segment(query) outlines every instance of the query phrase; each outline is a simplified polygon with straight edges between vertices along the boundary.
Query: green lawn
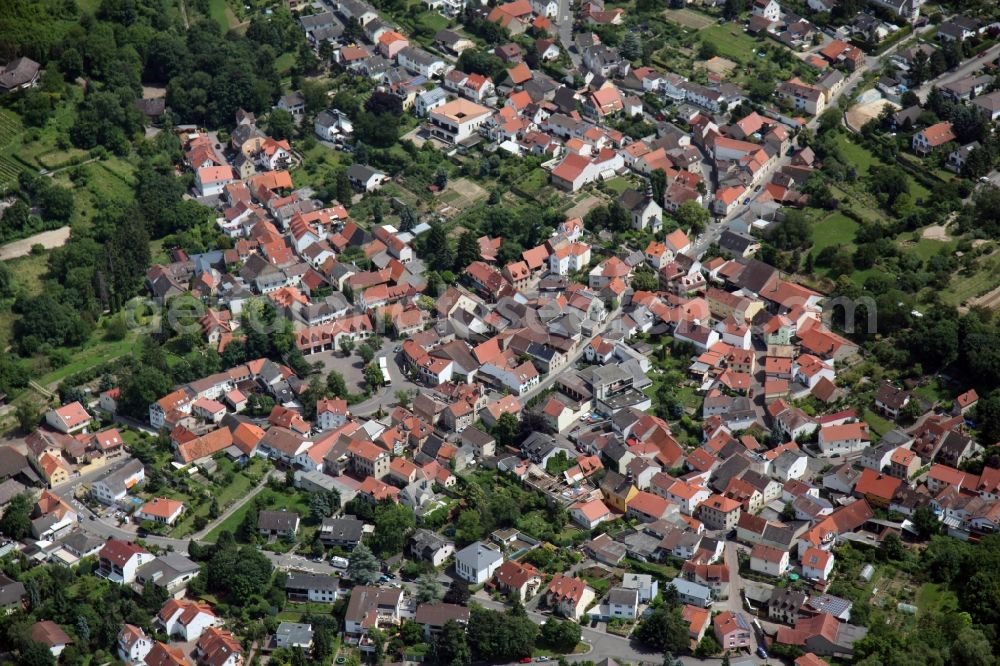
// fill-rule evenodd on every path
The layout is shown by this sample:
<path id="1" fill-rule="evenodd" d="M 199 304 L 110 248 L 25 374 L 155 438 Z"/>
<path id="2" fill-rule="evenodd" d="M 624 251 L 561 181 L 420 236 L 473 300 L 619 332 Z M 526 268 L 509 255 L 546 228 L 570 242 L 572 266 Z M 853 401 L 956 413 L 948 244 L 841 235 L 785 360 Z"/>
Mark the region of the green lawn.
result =
<path id="1" fill-rule="evenodd" d="M 536 196 L 541 189 L 548 183 L 548 174 L 544 169 L 536 168 L 529 172 L 516 183 L 516 188 L 524 194 L 530 197 Z"/>
<path id="2" fill-rule="evenodd" d="M 922 614 L 930 612 L 940 612 L 957 609 L 958 605 L 958 601 L 955 593 L 938 584 L 930 583 L 924 583 L 918 592 L 917 599 L 918 614 Z"/>
<path id="3" fill-rule="evenodd" d="M 228 8 L 227 0 L 209 0 L 209 12 L 211 19 L 217 23 L 224 33 L 228 32 L 233 26 L 230 21 L 229 15 L 233 12 Z"/>
<path id="4" fill-rule="evenodd" d="M 882 162 L 863 147 L 856 144 L 850 141 L 846 134 L 840 133 L 837 137 L 837 144 L 849 164 L 855 168 L 859 176 L 866 176 L 873 165 L 882 165 Z"/>
<path id="5" fill-rule="evenodd" d="M 662 580 L 669 581 L 676 577 L 679 573 L 677 569 L 669 564 L 649 562 L 643 562 L 629 558 L 626 560 L 631 571 L 648 574 L 658 577 Z"/>
<path id="6" fill-rule="evenodd" d="M 432 34 L 448 27 L 449 23 L 448 19 L 437 12 L 433 11 L 428 11 L 421 15 L 417 22 L 421 26 L 425 28 Z"/>
<path id="7" fill-rule="evenodd" d="M 850 139 L 845 133 L 840 133 L 837 138 L 837 143 L 847 163 L 855 167 L 860 178 L 868 174 L 872 166 L 885 166 L 883 162 L 864 147 L 854 143 Z M 911 177 L 908 177 L 910 188 L 910 192 L 914 199 L 928 200 L 931 196 L 931 192 L 920 183 Z"/>
<path id="8" fill-rule="evenodd" d="M 85 343 L 73 354 L 70 363 L 54 370 L 37 379 L 38 383 L 44 386 L 61 381 L 66 378 L 83 370 L 112 360 L 131 353 L 136 346 L 139 336 L 138 332 L 128 333 L 124 339 L 115 341 L 110 341 L 103 339 L 103 331 L 98 328 Z"/>
<path id="9" fill-rule="evenodd" d="M 303 154 L 303 165 L 292 171 L 292 178 L 295 188 L 310 187 L 316 188 L 334 180 L 336 170 L 342 166 L 346 167 L 352 163 L 350 154 L 332 149 L 318 143 Z"/>
<path id="10" fill-rule="evenodd" d="M 870 410 L 866 409 L 862 417 L 865 422 L 871 427 L 872 431 L 880 437 L 896 427 L 894 423 L 882 417 Z"/>
<path id="11" fill-rule="evenodd" d="M 936 378 L 932 378 L 926 385 L 920 386 L 914 389 L 914 393 L 931 402 L 950 403 L 953 398 L 953 393 L 948 387 L 941 384 Z"/>
<path id="12" fill-rule="evenodd" d="M 607 187 L 613 191 L 617 195 L 621 194 L 632 185 L 625 177 L 618 176 L 606 182 Z"/>
<path id="13" fill-rule="evenodd" d="M 942 301 L 950 305 L 959 305 L 970 299 L 987 293 L 1000 285 L 1000 270 L 997 270 L 996 262 L 990 258 L 980 262 L 977 272 L 972 275 L 960 275 L 954 277 L 947 290 L 940 292 Z"/>
<path id="14" fill-rule="evenodd" d="M 716 24 L 699 31 L 698 35 L 702 42 L 714 44 L 720 56 L 742 63 L 746 63 L 751 61 L 760 45 L 756 40 L 746 34 L 740 26 L 732 23 Z"/>
<path id="15" fill-rule="evenodd" d="M 217 459 L 218 470 L 212 477 L 218 481 L 228 471 L 233 471 L 234 475 L 231 483 L 220 488 L 217 484 L 212 486 L 212 495 L 217 499 L 221 512 L 239 499 L 247 495 L 255 486 L 254 482 L 248 474 L 260 473 L 265 464 L 263 460 L 255 458 L 250 462 L 245 470 L 236 471 L 236 465 L 226 457 Z M 194 510 L 186 514 L 183 520 L 179 521 L 172 531 L 171 536 L 175 538 L 182 538 L 196 531 L 194 521 L 197 516 L 208 516 L 211 505 L 210 501 L 200 505 Z M 172 497 L 183 501 L 185 497 Z"/>
<path id="16" fill-rule="evenodd" d="M 856 221 L 840 213 L 834 213 L 812 225 L 812 241 L 813 245 L 811 253 L 814 257 L 824 249 L 831 246 L 845 246 L 853 244 L 854 235 L 859 225 Z"/>
<path id="17" fill-rule="evenodd" d="M 938 254 L 943 250 L 950 252 L 954 251 L 956 244 L 954 241 L 944 241 L 926 238 L 922 238 L 915 243 L 909 242 L 901 244 L 905 252 L 916 254 L 921 260 L 925 262 L 932 257 Z"/>
<path id="18" fill-rule="evenodd" d="M 263 490 L 260 495 L 265 500 L 268 510 L 279 510 L 284 509 L 297 511 L 302 518 L 308 514 L 308 496 L 300 493 L 288 495 L 270 490 Z M 248 502 L 216 527 L 206 536 L 205 540 L 214 543 L 222 531 L 229 531 L 234 533 L 250 509 L 253 502 Z M 300 529 L 299 542 L 308 542 L 311 538 L 311 532 L 315 532 L 315 527 Z"/>
<path id="19" fill-rule="evenodd" d="M 284 53 L 275 60 L 275 69 L 281 76 L 289 73 L 295 64 L 296 56 L 294 53 Z"/>

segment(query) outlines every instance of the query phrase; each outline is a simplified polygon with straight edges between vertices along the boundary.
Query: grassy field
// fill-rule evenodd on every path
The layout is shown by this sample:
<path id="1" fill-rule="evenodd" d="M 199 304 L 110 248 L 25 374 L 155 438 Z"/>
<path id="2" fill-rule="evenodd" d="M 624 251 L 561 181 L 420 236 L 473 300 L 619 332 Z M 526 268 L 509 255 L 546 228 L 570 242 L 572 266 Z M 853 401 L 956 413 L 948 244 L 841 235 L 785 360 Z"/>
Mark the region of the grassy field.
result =
<path id="1" fill-rule="evenodd" d="M 6 265 L 10 268 L 15 284 L 24 289 L 30 294 L 39 294 L 42 290 L 42 279 L 47 271 L 47 254 L 37 254 L 6 261 Z M 10 309 L 0 309 L 0 349 L 6 349 L 12 340 L 14 320 L 18 317 Z"/>
<path id="2" fill-rule="evenodd" d="M 139 337 L 139 333 L 131 333 L 122 340 L 116 341 L 108 341 L 103 339 L 102 332 L 99 328 L 91 337 L 73 356 L 71 362 L 38 378 L 38 383 L 44 386 L 59 382 L 70 376 L 88 368 L 105 363 L 114 359 L 130 354 L 136 347 Z"/>
<path id="3" fill-rule="evenodd" d="M 883 162 L 864 147 L 851 142 L 846 134 L 841 133 L 837 139 L 837 143 L 848 164 L 854 166 L 860 178 L 868 175 L 872 166 L 884 166 Z M 908 177 L 910 188 L 910 192 L 914 199 L 928 200 L 932 195 L 929 190 L 911 177 Z"/>
<path id="4" fill-rule="evenodd" d="M 233 472 L 232 482 L 227 485 L 221 486 L 213 484 L 212 489 L 212 496 L 217 499 L 221 511 L 246 495 L 254 488 L 253 475 L 259 476 L 265 464 L 263 460 L 257 459 L 252 460 L 246 469 L 237 470 L 234 463 L 225 457 L 217 460 L 218 469 L 213 478 L 217 480 L 228 472 Z M 197 516 L 208 516 L 211 506 L 210 502 L 198 505 L 196 509 L 191 510 L 192 498 L 185 493 L 172 489 L 161 493 L 166 497 L 183 501 L 187 504 L 187 511 L 184 516 L 174 527 L 170 534 L 173 538 L 183 538 L 195 532 L 194 522 Z"/>
<path id="5" fill-rule="evenodd" d="M 316 188 L 334 180 L 336 169 L 342 166 L 348 166 L 351 162 L 351 154 L 335 150 L 318 143 L 314 147 L 304 153 L 304 164 L 291 172 L 294 186 L 298 188 L 305 187 L 311 187 Z"/>
<path id="6" fill-rule="evenodd" d="M 715 23 L 715 19 L 712 17 L 688 8 L 682 9 L 670 9 L 664 10 L 664 14 L 665 18 L 687 28 L 692 28 L 696 30 L 700 30 L 712 25 Z"/>
<path id="7" fill-rule="evenodd" d="M 618 176 L 606 182 L 607 187 L 616 194 L 619 195 L 629 188 L 631 184 L 625 177 Z"/>
<path id="8" fill-rule="evenodd" d="M 284 509 L 297 511 L 301 518 L 308 514 L 308 503 L 307 496 L 300 494 L 287 495 L 269 490 L 264 490 L 260 494 L 269 510 L 280 510 Z M 206 536 L 205 540 L 214 543 L 223 531 L 229 531 L 234 533 L 251 507 L 252 502 L 248 502 L 216 527 Z M 306 528 L 300 530 L 300 542 L 307 542 L 307 530 L 311 532 L 316 528 Z"/>
<path id="9" fill-rule="evenodd" d="M 904 251 L 908 253 L 915 254 L 924 262 L 944 250 L 950 253 L 954 252 L 956 244 L 954 241 L 945 241 L 926 238 L 921 238 L 918 242 L 906 241 L 901 241 L 900 244 Z"/>
<path id="10" fill-rule="evenodd" d="M 223 32 L 227 32 L 241 24 L 229 6 L 227 0 L 209 0 L 210 18 L 219 25 Z"/>
<path id="11" fill-rule="evenodd" d="M 292 53 L 284 53 L 275 60 L 275 68 L 278 73 L 283 76 L 289 73 L 295 64 L 296 55 Z"/>
<path id="12" fill-rule="evenodd" d="M 742 63 L 750 62 L 754 58 L 760 43 L 746 34 L 740 26 L 728 23 L 726 24 L 717 24 L 699 31 L 699 37 L 703 43 L 710 43 L 714 44 L 720 56 Z"/>
<path id="13" fill-rule="evenodd" d="M 918 592 L 917 597 L 918 616 L 925 613 L 932 612 L 941 612 L 949 610 L 954 610 L 958 608 L 958 601 L 954 592 L 948 590 L 937 584 L 931 583 L 924 583 Z"/>
<path id="14" fill-rule="evenodd" d="M 5 111 L 0 111 L 0 192 L 5 193 L 10 186 L 16 184 L 18 175 L 24 168 L 22 164 L 10 157 L 19 140 L 23 128 L 20 119 L 12 113 Z"/>
<path id="15" fill-rule="evenodd" d="M 944 302 L 951 305 L 958 305 L 987 293 L 1000 286 L 1000 258 L 988 257 L 979 261 L 977 271 L 971 275 L 959 275 L 954 277 L 947 290 L 940 292 L 941 297 Z"/>
<path id="16" fill-rule="evenodd" d="M 811 253 L 814 257 L 827 247 L 834 246 L 845 246 L 852 245 L 855 233 L 859 225 L 856 221 L 840 213 L 833 213 L 812 226 L 812 240 L 813 246 Z"/>
<path id="17" fill-rule="evenodd" d="M 870 410 L 865 410 L 862 418 L 871 427 L 872 431 L 881 437 L 883 435 L 896 427 L 894 423 L 882 417 Z"/>
<path id="18" fill-rule="evenodd" d="M 536 196 L 541 189 L 548 183 L 549 175 L 543 168 L 536 168 L 529 172 L 516 183 L 515 187 L 524 194 L 530 197 Z"/>

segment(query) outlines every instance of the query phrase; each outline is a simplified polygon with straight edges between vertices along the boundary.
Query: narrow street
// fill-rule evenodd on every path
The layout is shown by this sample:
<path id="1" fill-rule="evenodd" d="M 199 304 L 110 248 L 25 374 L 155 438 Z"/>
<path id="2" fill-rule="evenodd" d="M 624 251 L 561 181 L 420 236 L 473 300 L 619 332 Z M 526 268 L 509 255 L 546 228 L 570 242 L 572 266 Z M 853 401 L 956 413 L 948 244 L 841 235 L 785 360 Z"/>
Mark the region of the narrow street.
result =
<path id="1" fill-rule="evenodd" d="M 935 79 L 926 82 L 915 91 L 921 102 L 925 101 L 932 87 L 939 86 L 952 83 L 968 76 L 996 60 L 1000 54 L 1000 43 L 987 49 L 979 56 L 964 61 L 956 68 L 945 72 Z"/>

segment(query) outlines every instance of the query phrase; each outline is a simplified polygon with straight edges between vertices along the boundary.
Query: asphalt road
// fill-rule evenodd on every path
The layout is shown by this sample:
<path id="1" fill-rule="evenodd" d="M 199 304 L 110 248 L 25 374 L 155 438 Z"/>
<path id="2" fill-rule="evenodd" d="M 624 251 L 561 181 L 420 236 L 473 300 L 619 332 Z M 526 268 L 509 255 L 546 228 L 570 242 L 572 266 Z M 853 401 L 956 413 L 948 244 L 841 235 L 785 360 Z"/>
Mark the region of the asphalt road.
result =
<path id="1" fill-rule="evenodd" d="M 915 91 L 917 95 L 923 103 L 933 86 L 939 87 L 949 84 L 973 74 L 1000 57 L 1000 43 L 986 50 L 981 57 L 974 57 L 963 62 L 957 68 L 945 72 L 935 79 L 926 83 Z"/>
<path id="2" fill-rule="evenodd" d="M 557 371 L 553 373 L 549 373 L 533 388 L 518 398 L 519 402 L 523 405 L 527 404 L 531 399 L 549 387 L 561 373 L 561 371 Z M 595 331 L 595 337 L 602 334 L 608 328 L 621 312 L 620 307 L 616 310 L 609 312 L 605 320 Z M 590 340 L 585 341 L 587 342 L 582 342 L 577 352 L 567 360 L 563 368 L 572 368 L 583 355 Z"/>
<path id="3" fill-rule="evenodd" d="M 558 31 L 559 40 L 575 66 L 579 67 L 582 61 L 581 56 L 572 50 L 573 44 L 573 37 L 572 32 L 574 21 L 572 10 L 572 0 L 559 0 L 559 8 L 557 16 L 554 20 Z"/>
<path id="4" fill-rule="evenodd" d="M 127 458 L 93 472 L 76 478 L 70 482 L 52 489 L 53 493 L 70 503 L 83 519 L 79 524 L 79 528 L 86 533 L 103 539 L 114 538 L 133 541 L 137 538 L 135 525 L 120 526 L 112 519 L 103 519 L 75 498 L 76 489 L 81 485 L 91 482 L 107 472 L 119 468 L 126 462 Z M 149 535 L 141 539 L 148 544 L 181 553 L 187 554 L 190 540 L 200 541 L 219 524 L 258 493 L 266 485 L 265 481 L 254 490 L 236 502 L 197 534 L 185 539 L 178 539 Z M 331 575 L 336 574 L 340 571 L 326 561 L 315 562 L 303 556 L 292 553 L 279 554 L 261 550 L 275 567 L 287 570 L 291 569 Z"/>

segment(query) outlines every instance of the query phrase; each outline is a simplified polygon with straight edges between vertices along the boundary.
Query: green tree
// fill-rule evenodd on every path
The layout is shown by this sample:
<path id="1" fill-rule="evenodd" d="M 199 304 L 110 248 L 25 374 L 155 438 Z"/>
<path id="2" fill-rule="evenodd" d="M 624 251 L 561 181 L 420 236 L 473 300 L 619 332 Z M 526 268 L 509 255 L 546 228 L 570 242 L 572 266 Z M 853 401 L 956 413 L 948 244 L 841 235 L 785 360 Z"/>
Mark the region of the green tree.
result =
<path id="1" fill-rule="evenodd" d="M 644 269 L 635 272 L 632 279 L 632 286 L 635 291 L 649 291 L 654 292 L 659 289 L 659 282 L 657 276 L 652 270 Z"/>
<path id="2" fill-rule="evenodd" d="M 747 0 L 726 0 L 723 11 L 724 17 L 730 20 L 736 19 L 747 10 Z"/>
<path id="3" fill-rule="evenodd" d="M 506 612 L 502 613 L 485 609 L 474 605 L 470 609 L 470 616 L 467 628 L 468 641 L 474 658 L 501 661 L 511 661 L 518 660 L 531 654 L 540 628 L 525 613 L 523 607 L 518 604 Z"/>
<path id="4" fill-rule="evenodd" d="M 372 363 L 365 366 L 363 370 L 363 376 L 366 383 L 371 390 L 374 390 L 383 385 L 384 381 L 381 369 L 375 364 Z"/>
<path id="5" fill-rule="evenodd" d="M 334 397 L 342 398 L 346 398 L 348 394 L 348 390 L 344 376 L 338 370 L 331 370 L 327 377 L 326 385 L 328 394 Z"/>
<path id="6" fill-rule="evenodd" d="M 8 503 L 0 520 L 0 532 L 9 538 L 18 541 L 31 534 L 31 520 L 30 516 L 33 508 L 33 504 L 30 494 L 22 493 L 17 495 Z"/>
<path id="7" fill-rule="evenodd" d="M 883 540 L 879 550 L 882 557 L 890 561 L 898 561 L 903 560 L 906 556 L 906 550 L 899 535 L 893 532 L 889 532 Z"/>
<path id="8" fill-rule="evenodd" d="M 209 589 L 226 594 L 228 598 L 235 600 L 245 600 L 254 595 L 261 595 L 269 588 L 273 568 L 267 557 L 254 546 L 237 546 L 234 542 L 229 545 L 217 548 L 206 568 L 207 578 Z"/>
<path id="9" fill-rule="evenodd" d="M 623 57 L 628 60 L 637 60 L 642 54 L 642 44 L 637 34 L 631 31 L 625 34 L 620 47 L 620 52 Z"/>
<path id="10" fill-rule="evenodd" d="M 268 133 L 276 140 L 290 139 L 294 135 L 295 129 L 295 120 L 291 113 L 283 109 L 273 109 L 268 117 L 267 126 Z"/>
<path id="11" fill-rule="evenodd" d="M 432 651 L 431 655 L 433 663 L 440 666 L 470 666 L 472 659 L 472 653 L 467 639 L 465 627 L 450 619 L 444 625 L 432 643 Z"/>
<path id="12" fill-rule="evenodd" d="M 674 215 L 681 227 L 688 230 L 688 233 L 695 235 L 702 233 L 708 224 L 710 217 L 708 211 L 698 203 L 693 201 L 687 201 L 679 206 Z"/>
<path id="13" fill-rule="evenodd" d="M 635 638 L 641 643 L 650 648 L 660 651 L 683 652 L 687 647 L 689 642 L 688 633 L 688 626 L 681 615 L 679 607 L 675 606 L 661 606 L 653 610 L 647 617 L 640 621 L 634 633 Z"/>
<path id="14" fill-rule="evenodd" d="M 55 666 L 56 661 L 47 645 L 33 640 L 29 640 L 20 648 L 18 662 L 23 666 Z"/>
<path id="15" fill-rule="evenodd" d="M 454 265 L 454 254 L 450 246 L 444 227 L 439 223 L 436 222 L 431 224 L 431 229 L 426 235 L 426 240 L 424 244 L 423 252 L 432 268 L 436 270 L 450 270 Z"/>
<path id="16" fill-rule="evenodd" d="M 659 168 L 653 170 L 650 175 L 650 184 L 653 194 L 653 199 L 659 205 L 663 206 L 667 184 L 666 174 L 664 170 Z"/>
<path id="17" fill-rule="evenodd" d="M 468 604 L 471 594 L 468 582 L 456 579 L 453 580 L 444 596 L 444 602 L 463 606 Z"/>
<path id="18" fill-rule="evenodd" d="M 412 509 L 403 505 L 392 502 L 382 502 L 376 507 L 374 517 L 375 528 L 370 541 L 373 551 L 383 557 L 388 557 L 402 552 L 406 542 L 416 523 L 415 516 Z"/>
<path id="19" fill-rule="evenodd" d="M 375 351 L 367 343 L 363 343 L 359 346 L 358 351 L 364 363 L 367 364 L 371 363 L 375 355 Z"/>
<path id="20" fill-rule="evenodd" d="M 371 550 L 365 543 L 359 543 L 351 553 L 347 570 L 348 575 L 352 582 L 356 584 L 369 585 L 374 583 L 379 578 L 380 572 L 380 563 Z"/>
<path id="21" fill-rule="evenodd" d="M 346 169 L 341 169 L 336 172 L 335 181 L 335 186 L 336 198 L 341 204 L 350 205 L 354 192 L 352 187 Z"/>
<path id="22" fill-rule="evenodd" d="M 695 656 L 702 658 L 713 656 L 722 651 L 722 647 L 711 633 L 706 633 L 705 635 L 699 643 L 695 651 Z"/>
<path id="23" fill-rule="evenodd" d="M 35 431 L 42 417 L 42 409 L 34 400 L 26 399 L 19 403 L 16 409 L 16 416 L 19 426 L 23 432 L 30 433 Z"/>
<path id="24" fill-rule="evenodd" d="M 477 237 L 471 230 L 466 230 L 459 237 L 455 254 L 454 270 L 457 272 L 463 272 L 473 262 L 481 259 L 481 253 Z"/>
<path id="25" fill-rule="evenodd" d="M 515 443 L 520 432 L 520 423 L 517 417 L 512 413 L 504 413 L 498 418 L 491 431 L 492 434 L 500 446 L 509 446 Z"/>
<path id="26" fill-rule="evenodd" d="M 418 603 L 431 603 L 440 601 L 443 595 L 443 591 L 440 584 L 432 574 L 422 574 L 416 581 L 416 596 Z"/>
<path id="27" fill-rule="evenodd" d="M 551 616 L 541 629 L 540 638 L 543 642 L 555 651 L 566 653 L 572 653 L 581 639 L 581 625 L 570 619 L 561 620 Z"/>
<path id="28" fill-rule="evenodd" d="M 980 629 L 965 626 L 959 633 L 951 648 L 952 663 L 967 666 L 992 666 L 997 663 L 990 642 Z"/>

